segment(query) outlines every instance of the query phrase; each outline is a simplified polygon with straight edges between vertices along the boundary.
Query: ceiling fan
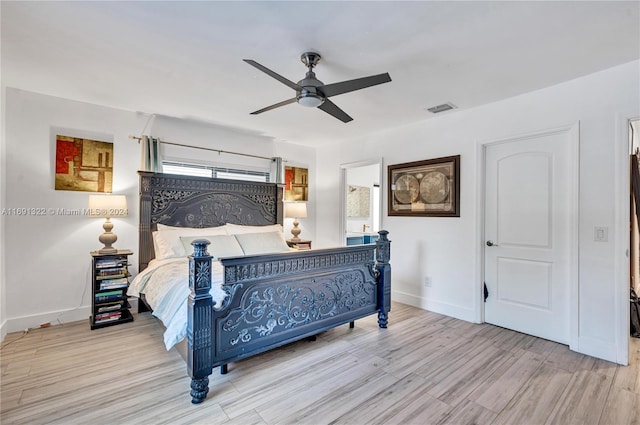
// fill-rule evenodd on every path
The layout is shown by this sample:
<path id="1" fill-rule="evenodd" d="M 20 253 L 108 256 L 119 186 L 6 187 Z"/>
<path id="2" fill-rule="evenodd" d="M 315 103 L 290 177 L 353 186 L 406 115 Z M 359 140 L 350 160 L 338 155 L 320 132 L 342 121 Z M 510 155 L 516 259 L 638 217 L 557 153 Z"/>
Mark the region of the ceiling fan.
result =
<path id="1" fill-rule="evenodd" d="M 326 85 L 315 77 L 313 70 L 322 57 L 316 52 L 306 52 L 301 55 L 301 60 L 308 68 L 305 78 L 295 83 L 274 72 L 253 60 L 244 59 L 245 62 L 253 66 L 296 91 L 296 97 L 278 103 L 250 113 L 256 115 L 294 102 L 307 107 L 316 107 L 346 123 L 354 119 L 327 98 L 392 81 L 388 73 L 370 76 Z"/>

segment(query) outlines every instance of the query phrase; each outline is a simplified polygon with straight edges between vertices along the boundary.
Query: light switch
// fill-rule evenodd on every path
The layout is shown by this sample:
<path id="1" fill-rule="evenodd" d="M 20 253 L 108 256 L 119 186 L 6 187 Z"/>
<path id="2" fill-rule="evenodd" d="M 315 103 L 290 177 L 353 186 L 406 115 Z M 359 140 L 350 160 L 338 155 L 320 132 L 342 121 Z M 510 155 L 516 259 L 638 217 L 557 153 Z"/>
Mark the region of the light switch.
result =
<path id="1" fill-rule="evenodd" d="M 599 242 L 607 242 L 608 240 L 608 227 L 595 227 L 594 230 L 594 241 Z"/>

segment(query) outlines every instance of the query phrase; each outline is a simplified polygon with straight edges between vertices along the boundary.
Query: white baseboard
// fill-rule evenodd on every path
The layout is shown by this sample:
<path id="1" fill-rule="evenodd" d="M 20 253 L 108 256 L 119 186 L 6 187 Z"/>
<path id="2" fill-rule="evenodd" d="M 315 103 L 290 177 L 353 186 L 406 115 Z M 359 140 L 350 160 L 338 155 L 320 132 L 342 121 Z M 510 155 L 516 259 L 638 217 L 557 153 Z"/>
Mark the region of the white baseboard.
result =
<path id="1" fill-rule="evenodd" d="M 474 323 L 478 323 L 475 320 L 476 315 L 474 309 L 462 307 L 461 306 L 435 300 L 423 298 L 415 295 L 397 291 L 392 291 L 392 300 L 426 310 Z"/>
<path id="2" fill-rule="evenodd" d="M 89 306 L 84 306 L 79 308 L 63 310 L 15 318 L 10 318 L 6 320 L 2 327 L 3 337 L 8 333 L 23 331 L 26 329 L 39 328 L 41 324 L 49 322 L 51 325 L 55 325 L 67 323 L 75 321 L 87 320 L 87 326 L 89 326 L 88 318 L 91 315 Z"/>
<path id="3" fill-rule="evenodd" d="M 475 312 L 471 309 L 435 300 L 432 300 L 406 293 L 397 291 L 392 291 L 392 300 L 419 308 L 470 322 L 475 323 Z M 577 346 L 571 346 L 570 349 L 579 353 L 617 363 L 623 364 L 618 358 L 615 344 L 608 343 L 588 337 L 579 337 Z"/>

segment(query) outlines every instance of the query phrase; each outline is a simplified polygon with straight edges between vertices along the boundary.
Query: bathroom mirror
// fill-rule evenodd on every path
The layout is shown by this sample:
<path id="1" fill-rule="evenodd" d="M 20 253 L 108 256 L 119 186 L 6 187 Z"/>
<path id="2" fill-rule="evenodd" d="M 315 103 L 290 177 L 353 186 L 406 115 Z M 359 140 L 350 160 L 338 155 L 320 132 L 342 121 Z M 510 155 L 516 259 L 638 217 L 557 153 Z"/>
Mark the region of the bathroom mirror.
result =
<path id="1" fill-rule="evenodd" d="M 371 188 L 369 187 L 352 185 L 348 185 L 346 195 L 346 212 L 348 218 L 354 217 L 367 218 L 371 215 Z"/>

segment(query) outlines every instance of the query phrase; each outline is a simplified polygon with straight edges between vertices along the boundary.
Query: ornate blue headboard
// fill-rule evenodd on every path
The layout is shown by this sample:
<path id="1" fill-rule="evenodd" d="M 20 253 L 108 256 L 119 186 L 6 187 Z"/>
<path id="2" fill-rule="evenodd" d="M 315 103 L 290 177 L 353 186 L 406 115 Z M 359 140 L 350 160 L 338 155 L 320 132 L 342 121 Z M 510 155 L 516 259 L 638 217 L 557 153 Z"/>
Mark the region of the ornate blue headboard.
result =
<path id="1" fill-rule="evenodd" d="M 165 174 L 139 171 L 140 178 L 139 245 L 139 271 L 143 271 L 155 256 L 151 232 L 157 230 L 157 224 L 162 224 L 180 227 L 211 227 L 223 225 L 227 223 L 251 225 L 283 224 L 283 186 L 278 184 Z"/>

